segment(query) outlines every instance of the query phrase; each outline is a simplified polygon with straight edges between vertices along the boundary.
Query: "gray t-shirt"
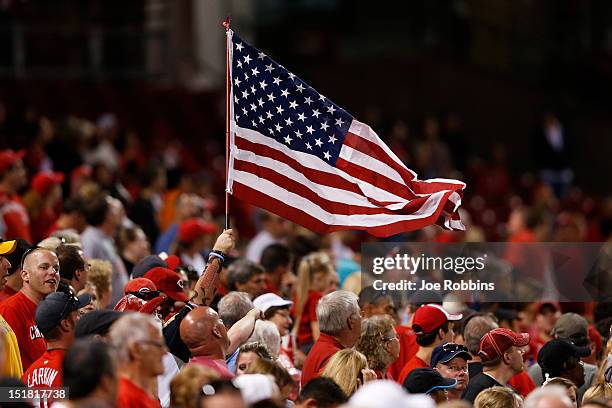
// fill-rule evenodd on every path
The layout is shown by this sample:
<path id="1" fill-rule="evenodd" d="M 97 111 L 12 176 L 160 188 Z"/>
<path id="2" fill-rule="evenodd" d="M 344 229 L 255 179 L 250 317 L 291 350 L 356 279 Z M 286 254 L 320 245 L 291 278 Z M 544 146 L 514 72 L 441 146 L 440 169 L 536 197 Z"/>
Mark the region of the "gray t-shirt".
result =
<path id="1" fill-rule="evenodd" d="M 587 389 L 591 386 L 597 372 L 597 366 L 588 363 L 584 363 L 584 372 L 585 382 L 578 390 L 577 397 L 577 401 L 582 401 L 582 397 Z M 533 365 L 527 370 L 529 375 L 537 386 L 541 386 L 543 384 L 544 380 L 541 367 L 537 363 Z"/>

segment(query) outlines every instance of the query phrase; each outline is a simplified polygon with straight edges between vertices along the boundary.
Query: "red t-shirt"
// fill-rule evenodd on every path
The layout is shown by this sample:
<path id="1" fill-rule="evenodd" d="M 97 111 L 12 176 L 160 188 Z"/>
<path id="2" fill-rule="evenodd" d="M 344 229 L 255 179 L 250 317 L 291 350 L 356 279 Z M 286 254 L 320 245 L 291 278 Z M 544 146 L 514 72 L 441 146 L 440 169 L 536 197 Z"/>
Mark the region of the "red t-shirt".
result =
<path id="1" fill-rule="evenodd" d="M 0 303 L 7 299 L 18 292 L 11 288 L 11 287 L 7 285 L 6 284 L 4 288 L 0 293 Z"/>
<path id="2" fill-rule="evenodd" d="M 63 384 L 62 369 L 62 365 L 65 353 L 65 350 L 61 349 L 55 349 L 53 350 L 48 350 L 25 371 L 22 377 L 22 381 L 29 387 L 43 388 L 50 387 L 61 387 Z"/>
<path id="3" fill-rule="evenodd" d="M 402 385 L 406 378 L 414 369 L 421 368 L 429 368 L 429 364 L 424 361 L 415 355 L 410 359 L 406 365 L 402 370 L 399 376 L 398 382 Z"/>
<path id="4" fill-rule="evenodd" d="M 321 332 L 319 337 L 308 354 L 304 362 L 302 373 L 301 382 L 302 386 L 312 379 L 318 376 L 325 366 L 330 358 L 337 352 L 343 349 L 342 345 L 333 337 Z"/>
<path id="5" fill-rule="evenodd" d="M 522 371 L 514 376 L 509 380 L 508 384 L 518 392 L 524 398 L 536 388 L 536 386 L 534 382 L 526 371 Z"/>
<path id="6" fill-rule="evenodd" d="M 121 376 L 119 382 L 117 402 L 116 406 L 124 408 L 161 408 L 159 400 L 155 399 L 144 390 L 129 380 Z"/>
<path id="7" fill-rule="evenodd" d="M 317 321 L 316 312 L 316 307 L 319 300 L 322 296 L 322 292 L 312 291 L 308 290 L 308 296 L 304 305 L 297 337 L 297 341 L 299 346 L 313 342 L 313 336 L 311 326 L 311 322 Z M 296 301 L 294 299 L 292 314 L 296 319 L 295 310 Z"/>
<path id="8" fill-rule="evenodd" d="M 210 368 L 218 374 L 219 374 L 222 379 L 226 380 L 230 380 L 234 378 L 234 374 L 227 368 L 227 363 L 223 360 L 214 359 L 202 356 L 192 357 L 188 362 L 202 365 L 206 367 Z"/>
<path id="9" fill-rule="evenodd" d="M 273 293 L 279 295 L 280 295 L 280 292 L 278 287 L 277 287 L 272 283 L 267 275 L 264 276 L 265 284 L 265 292 L 268 293 Z"/>
<path id="10" fill-rule="evenodd" d="M 3 234 L 5 238 L 12 239 L 20 238 L 32 243 L 30 231 L 30 222 L 28 214 L 19 196 L 15 194 L 10 195 L 5 192 L 0 192 L 0 215 L 3 219 L 6 229 L 5 233 Z"/>
<path id="11" fill-rule="evenodd" d="M 400 344 L 400 352 L 397 360 L 389 366 L 387 373 L 392 379 L 397 380 L 400 376 L 401 371 L 411 358 L 415 355 L 419 348 L 419 346 L 416 342 L 416 335 L 411 327 L 400 325 L 395 327 Z"/>
<path id="12" fill-rule="evenodd" d="M 35 321 L 35 313 L 37 305 L 20 291 L 0 304 L 0 313 L 11 327 L 16 335 L 20 351 L 23 368 L 26 371 L 32 363 L 45 353 L 46 347 L 46 342 L 42 334 L 37 327 Z"/>

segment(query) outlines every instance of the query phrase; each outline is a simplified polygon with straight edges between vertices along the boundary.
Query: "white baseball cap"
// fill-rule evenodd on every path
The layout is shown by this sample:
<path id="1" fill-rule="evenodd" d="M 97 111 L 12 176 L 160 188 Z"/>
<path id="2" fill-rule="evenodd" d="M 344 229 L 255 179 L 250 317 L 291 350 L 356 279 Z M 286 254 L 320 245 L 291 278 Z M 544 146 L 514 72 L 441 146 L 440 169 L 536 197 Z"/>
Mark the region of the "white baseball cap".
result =
<path id="1" fill-rule="evenodd" d="M 254 306 L 259 309 L 264 313 L 271 307 L 279 307 L 292 305 L 293 301 L 286 300 L 277 295 L 273 293 L 266 293 L 254 299 L 253 302 Z"/>
<path id="2" fill-rule="evenodd" d="M 406 408 L 412 408 L 416 407 L 423 408 L 435 408 L 435 401 L 430 397 L 423 394 L 410 395 L 397 382 L 386 380 L 376 380 L 368 382 L 357 390 L 350 399 L 348 405 L 349 408 L 385 408 L 389 407 Z"/>

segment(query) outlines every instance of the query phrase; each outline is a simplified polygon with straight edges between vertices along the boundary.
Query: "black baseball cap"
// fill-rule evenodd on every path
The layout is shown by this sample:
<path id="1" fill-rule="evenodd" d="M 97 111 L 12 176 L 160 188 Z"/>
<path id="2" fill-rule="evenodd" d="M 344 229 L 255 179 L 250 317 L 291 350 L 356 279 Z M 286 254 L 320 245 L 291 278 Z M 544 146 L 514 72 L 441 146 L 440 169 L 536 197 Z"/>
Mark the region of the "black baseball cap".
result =
<path id="1" fill-rule="evenodd" d="M 112 310 L 98 310 L 87 313 L 81 316 L 76 325 L 75 334 L 76 339 L 97 334 L 103 336 L 107 334 L 108 330 L 113 323 L 122 316 L 124 315 L 124 313 Z"/>
<path id="2" fill-rule="evenodd" d="M 88 305 L 91 301 L 91 295 L 87 293 L 82 295 L 78 298 L 71 294 L 63 292 L 53 292 L 40 302 L 36 308 L 35 317 L 36 325 L 43 335 L 47 334 L 61 323 L 60 322 L 68 317 L 70 313 Z"/>
<path id="3" fill-rule="evenodd" d="M 131 274 L 132 279 L 144 277 L 145 274 L 150 270 L 156 267 L 168 268 L 168 264 L 161 258 L 157 254 L 147 256 L 134 265 Z"/>
<path id="4" fill-rule="evenodd" d="M 11 263 L 11 267 L 8 271 L 8 275 L 12 274 L 19 270 L 21 266 L 21 260 L 24 254 L 28 249 L 32 247 L 32 244 L 25 240 L 21 239 L 16 239 L 15 242 L 16 242 L 14 250 L 10 253 L 3 256 Z"/>
<path id="5" fill-rule="evenodd" d="M 569 340 L 563 339 L 553 339 L 546 343 L 540 350 L 538 354 L 538 363 L 541 367 L 543 372 L 556 376 L 561 372 L 564 364 L 569 358 L 574 357 L 578 358 L 587 357 L 591 354 L 590 348 L 577 346 Z"/>
<path id="6" fill-rule="evenodd" d="M 433 368 L 439 363 L 445 364 L 457 357 L 461 357 L 467 361 L 471 360 L 472 358 L 466 346 L 458 344 L 452 343 L 445 343 L 447 344 L 439 345 L 433 349 L 431 357 L 431 367 Z"/>
<path id="7" fill-rule="evenodd" d="M 430 368 L 417 368 L 410 372 L 404 381 L 403 386 L 410 394 L 427 394 L 440 389 L 454 388 L 457 383 L 456 379 L 445 378 L 437 371 Z"/>

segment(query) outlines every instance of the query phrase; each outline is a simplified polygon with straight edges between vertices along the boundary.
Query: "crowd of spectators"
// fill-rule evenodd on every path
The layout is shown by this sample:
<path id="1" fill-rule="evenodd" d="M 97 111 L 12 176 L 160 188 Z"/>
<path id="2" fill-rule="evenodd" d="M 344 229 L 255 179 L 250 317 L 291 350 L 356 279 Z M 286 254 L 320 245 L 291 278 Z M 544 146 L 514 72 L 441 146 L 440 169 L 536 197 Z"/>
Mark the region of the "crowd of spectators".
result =
<path id="1" fill-rule="evenodd" d="M 204 165 L 200 173 L 180 167 L 182 153 L 161 151 L 149 154 L 112 114 L 103 114 L 95 124 L 80 120 L 54 121 L 34 114 L 11 123 L 3 106 L 0 110 L 0 206 L 0 386 L 67 387 L 68 399 L 53 397 L 47 403 L 59 407 L 336 407 L 550 407 L 612 407 L 612 306 L 607 301 L 560 303 L 555 301 L 475 303 L 449 300 L 435 293 L 400 296 L 373 288 L 360 280 L 360 244 L 374 239 L 359 232 L 344 231 L 320 237 L 271 213 L 262 213 L 234 201 L 230 229 L 223 230 L 222 172 Z M 535 136 L 543 165 L 520 178 L 512 179 L 500 145 L 489 161 L 470 156 L 456 114 L 444 118 L 442 127 L 435 116 L 425 119 L 420 136 L 411 141 L 406 124 L 396 120 L 384 136 L 394 151 L 423 177 L 455 177 L 468 181 L 463 214 L 466 232 L 448 232 L 432 227 L 394 238 L 405 240 L 452 243 L 492 240 L 527 243 L 545 241 L 611 241 L 612 201 L 592 199 L 574 185 L 564 127 L 554 114 L 546 114 Z"/>

